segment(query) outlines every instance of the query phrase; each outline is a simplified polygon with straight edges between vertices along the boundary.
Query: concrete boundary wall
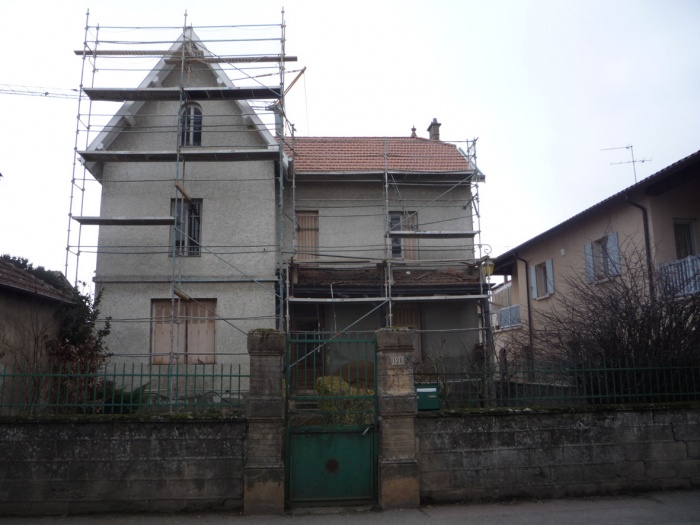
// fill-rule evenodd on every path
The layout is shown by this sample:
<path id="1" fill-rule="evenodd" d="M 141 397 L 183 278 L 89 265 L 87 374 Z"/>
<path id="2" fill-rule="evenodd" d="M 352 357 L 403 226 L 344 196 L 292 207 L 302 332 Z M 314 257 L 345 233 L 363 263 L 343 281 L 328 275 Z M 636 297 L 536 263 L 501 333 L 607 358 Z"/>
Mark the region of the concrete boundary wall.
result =
<path id="1" fill-rule="evenodd" d="M 421 499 L 424 503 L 493 500 L 523 497 L 548 498 L 691 487 L 700 487 L 700 407 L 689 408 L 592 410 L 587 412 L 533 411 L 451 414 L 420 414 L 416 420 L 416 435 L 419 445 Z"/>
<path id="2" fill-rule="evenodd" d="M 246 421 L 231 419 L 210 420 L 182 418 L 176 419 L 125 420 L 65 419 L 25 421 L 17 419 L 0 420 L 0 515 L 72 514 L 94 512 L 161 512 L 240 509 L 243 505 L 243 464 L 245 451 Z"/>

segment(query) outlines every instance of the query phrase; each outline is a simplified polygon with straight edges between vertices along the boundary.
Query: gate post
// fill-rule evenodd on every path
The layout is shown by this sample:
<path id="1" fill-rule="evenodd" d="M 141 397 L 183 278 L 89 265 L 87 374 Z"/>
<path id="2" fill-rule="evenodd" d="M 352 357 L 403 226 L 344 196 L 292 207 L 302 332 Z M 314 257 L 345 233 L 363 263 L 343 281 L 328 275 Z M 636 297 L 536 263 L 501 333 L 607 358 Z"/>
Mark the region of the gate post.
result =
<path id="1" fill-rule="evenodd" d="M 380 509 L 413 508 L 420 506 L 420 487 L 414 423 L 417 412 L 417 402 L 414 384 L 413 369 L 414 331 L 402 329 L 382 329 L 377 332 L 377 386 L 379 413 L 378 497 Z"/>
<path id="2" fill-rule="evenodd" d="M 246 404 L 246 414 L 248 423 L 247 442 L 247 456 L 244 471 L 244 514 L 284 514 L 284 487 L 285 474 L 283 458 L 284 416 L 283 364 L 286 341 L 284 332 L 267 329 L 257 329 L 249 332 L 247 345 L 250 358 L 250 389 Z"/>

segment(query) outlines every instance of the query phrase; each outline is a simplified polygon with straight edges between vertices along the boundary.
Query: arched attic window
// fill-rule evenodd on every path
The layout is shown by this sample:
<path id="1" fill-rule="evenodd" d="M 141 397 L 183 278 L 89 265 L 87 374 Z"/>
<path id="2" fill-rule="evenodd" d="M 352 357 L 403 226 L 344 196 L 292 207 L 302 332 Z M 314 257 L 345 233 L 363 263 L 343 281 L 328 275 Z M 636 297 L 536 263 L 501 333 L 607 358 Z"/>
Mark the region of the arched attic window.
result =
<path id="1" fill-rule="evenodd" d="M 202 142 L 202 111 L 200 106 L 196 104 L 191 103 L 183 105 L 180 114 L 180 146 L 201 146 Z"/>

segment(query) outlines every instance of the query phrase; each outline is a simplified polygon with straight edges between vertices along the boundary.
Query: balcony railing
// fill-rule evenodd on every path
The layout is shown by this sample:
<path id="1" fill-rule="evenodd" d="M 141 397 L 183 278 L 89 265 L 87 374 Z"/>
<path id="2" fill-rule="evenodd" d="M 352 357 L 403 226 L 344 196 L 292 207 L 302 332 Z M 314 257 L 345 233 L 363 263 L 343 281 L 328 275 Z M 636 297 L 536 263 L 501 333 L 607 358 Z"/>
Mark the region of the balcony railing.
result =
<path id="1" fill-rule="evenodd" d="M 521 321 L 520 318 L 520 304 L 503 308 L 498 311 L 498 328 L 503 329 L 512 327 L 519 326 Z"/>
<path id="2" fill-rule="evenodd" d="M 659 268 L 659 278 L 662 292 L 672 295 L 682 296 L 700 293 L 700 255 L 692 255 L 685 258 L 661 265 Z"/>

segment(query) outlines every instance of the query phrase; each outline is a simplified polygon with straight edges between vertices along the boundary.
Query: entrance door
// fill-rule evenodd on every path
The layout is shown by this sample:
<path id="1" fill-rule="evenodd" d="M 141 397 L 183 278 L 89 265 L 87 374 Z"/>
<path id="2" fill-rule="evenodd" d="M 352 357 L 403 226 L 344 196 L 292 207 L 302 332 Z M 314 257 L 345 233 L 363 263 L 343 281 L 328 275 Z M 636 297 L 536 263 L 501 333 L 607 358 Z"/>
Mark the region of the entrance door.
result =
<path id="1" fill-rule="evenodd" d="M 328 504 L 336 502 L 372 502 L 376 500 L 377 446 L 376 346 L 374 334 L 344 333 L 294 332 L 288 336 L 287 361 L 286 490 L 288 502 Z"/>

